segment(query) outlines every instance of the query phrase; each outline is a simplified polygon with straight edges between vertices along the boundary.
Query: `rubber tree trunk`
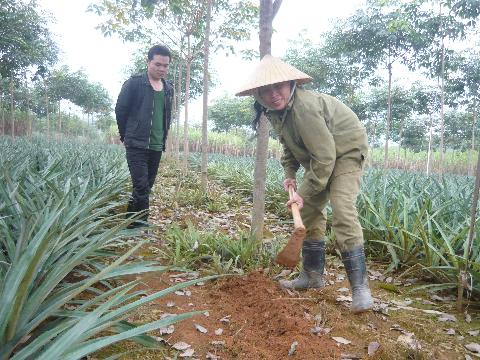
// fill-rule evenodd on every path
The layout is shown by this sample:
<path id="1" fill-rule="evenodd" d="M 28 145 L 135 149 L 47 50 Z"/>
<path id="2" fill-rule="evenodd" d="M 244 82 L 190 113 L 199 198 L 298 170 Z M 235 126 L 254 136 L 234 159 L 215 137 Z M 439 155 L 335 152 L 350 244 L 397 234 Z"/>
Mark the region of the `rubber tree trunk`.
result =
<path id="1" fill-rule="evenodd" d="M 30 111 L 30 93 L 28 88 L 28 84 L 27 83 L 25 87 L 26 91 L 26 135 L 29 137 L 31 137 L 32 121 Z"/>
<path id="2" fill-rule="evenodd" d="M 205 194 L 207 191 L 207 186 L 208 176 L 207 172 L 208 168 L 208 125 L 207 127 L 208 119 L 208 93 L 209 89 L 208 74 L 209 57 L 210 37 L 211 10 L 212 4 L 212 0 L 207 0 L 207 5 L 206 24 L 204 44 L 204 58 L 203 81 L 203 104 L 202 127 L 202 150 L 201 173 L 201 189 Z"/>
<path id="3" fill-rule="evenodd" d="M 385 170 L 388 166 L 388 156 L 389 142 L 391 122 L 392 103 L 391 99 L 392 77 L 392 66 L 391 62 L 389 62 L 388 67 L 388 85 L 387 108 L 387 117 L 385 135 L 384 159 L 384 168 Z"/>
<path id="4" fill-rule="evenodd" d="M 61 107 L 61 103 L 62 102 L 58 101 L 58 134 L 59 138 L 62 138 L 62 118 Z"/>
<path id="5" fill-rule="evenodd" d="M 45 84 L 45 98 L 46 114 L 47 132 L 47 137 L 51 136 L 50 135 L 50 121 L 49 116 L 50 116 L 49 112 L 49 108 L 48 91 L 48 87 L 46 81 Z"/>
<path id="6" fill-rule="evenodd" d="M 5 133 L 5 114 L 3 102 L 4 94 L 3 85 L 2 87 L 3 83 L 4 82 L 0 81 L 0 106 L 1 116 L 2 130 L 1 134 L 4 135 Z"/>
<path id="7" fill-rule="evenodd" d="M 265 210 L 265 195 L 266 169 L 268 145 L 268 124 L 265 116 L 261 116 L 257 130 L 256 157 L 254 175 L 253 204 L 251 222 L 251 236 L 260 241 L 263 237 L 264 220 Z M 260 0 L 260 21 L 259 25 L 260 57 L 262 58 L 266 55 L 271 53 L 272 24 L 273 20 L 281 5 L 282 0 L 277 0 L 273 3 L 272 0 Z"/>
<path id="8" fill-rule="evenodd" d="M 463 293 L 464 289 L 467 285 L 468 273 L 470 265 L 470 259 L 472 255 L 473 241 L 474 243 L 476 232 L 475 230 L 476 226 L 476 217 L 478 204 L 480 184 L 480 154 L 477 158 L 476 178 L 474 190 L 472 197 L 472 202 L 470 216 L 470 227 L 467 245 L 465 249 L 464 256 L 466 260 L 464 267 L 460 266 L 459 269 L 457 289 L 457 308 L 458 312 L 461 312 L 463 307 Z"/>
<path id="9" fill-rule="evenodd" d="M 429 133 L 428 150 L 427 157 L 426 172 L 427 176 L 429 176 L 431 172 L 432 155 L 432 151 L 433 131 L 433 117 L 431 113 L 429 115 L 430 119 L 429 126 Z"/>
<path id="10" fill-rule="evenodd" d="M 11 109 L 11 117 L 10 121 L 11 127 L 11 136 L 14 137 L 15 137 L 15 115 L 14 96 L 14 86 L 13 79 L 11 79 L 10 82 L 10 97 L 11 105 L 10 103 Z"/>
<path id="11" fill-rule="evenodd" d="M 473 173 L 473 163 L 471 159 L 470 158 L 471 156 L 473 159 L 475 152 L 475 141 L 477 121 L 476 96 L 475 98 L 474 96 L 473 102 L 472 123 L 472 134 L 471 145 L 471 149 L 469 157 L 469 165 L 468 175 L 472 175 Z"/>
<path id="12" fill-rule="evenodd" d="M 191 65 L 192 60 L 191 56 L 190 37 L 189 35 L 187 38 L 187 49 L 186 72 L 185 97 L 184 112 L 185 110 L 184 125 L 184 133 L 183 144 L 184 142 L 183 151 L 183 172 L 186 173 L 188 169 L 189 144 L 188 140 L 188 118 L 190 87 Z"/>
<path id="13" fill-rule="evenodd" d="M 404 120 L 402 120 L 400 125 L 399 134 L 399 140 L 397 156 L 397 163 L 398 165 L 401 161 L 401 154 L 402 146 L 401 146 L 403 135 L 404 124 Z"/>
<path id="14" fill-rule="evenodd" d="M 180 146 L 180 116 L 181 112 L 180 110 L 181 106 L 182 90 L 183 66 L 184 61 L 182 57 L 180 57 L 179 64 L 178 76 L 177 85 L 177 93 L 176 100 L 177 104 L 176 123 L 175 136 L 176 140 L 175 149 L 175 155 L 176 163 L 179 164 L 180 158 L 179 160 Z M 180 54 L 182 54 L 183 48 L 182 44 Z"/>
<path id="15" fill-rule="evenodd" d="M 441 83 L 440 87 L 441 93 L 441 102 L 440 125 L 440 149 L 439 174 L 441 175 L 443 174 L 444 158 L 444 131 L 445 127 L 444 120 L 444 114 L 445 92 L 444 88 L 445 68 L 445 51 L 444 40 L 445 36 L 443 32 L 443 27 L 441 31 L 442 32 L 441 45 Z M 439 3 L 440 9 L 440 19 L 442 16 L 442 2 Z"/>

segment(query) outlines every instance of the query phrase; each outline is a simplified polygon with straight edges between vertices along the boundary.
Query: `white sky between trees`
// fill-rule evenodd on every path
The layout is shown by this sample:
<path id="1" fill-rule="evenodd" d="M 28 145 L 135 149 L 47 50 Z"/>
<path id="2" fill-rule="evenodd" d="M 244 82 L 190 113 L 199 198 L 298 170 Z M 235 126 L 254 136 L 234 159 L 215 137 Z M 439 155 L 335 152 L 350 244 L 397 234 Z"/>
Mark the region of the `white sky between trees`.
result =
<path id="1" fill-rule="evenodd" d="M 72 72 L 83 68 L 90 81 L 101 83 L 108 91 L 112 100 L 116 101 L 121 85 L 125 79 L 124 70 L 129 64 L 136 46 L 129 43 L 123 43 L 117 36 L 105 37 L 95 28 L 101 19 L 93 13 L 86 13 L 86 7 L 95 0 L 39 0 L 38 4 L 55 18 L 56 23 L 50 23 L 50 28 L 60 49 L 59 65 L 67 65 Z M 300 34 L 315 41 L 315 36 L 330 29 L 332 19 L 340 17 L 347 17 L 363 4 L 365 0 L 345 0 L 329 1 L 307 0 L 283 0 L 282 4 L 273 24 L 274 32 L 272 39 L 272 55 L 280 57 L 284 55 L 290 40 L 298 39 Z M 211 53 L 210 70 L 215 73 L 217 86 L 210 91 L 209 102 L 224 94 L 233 95 L 251 71 L 258 60 L 251 62 L 242 60 L 239 55 L 231 55 L 227 57 L 223 54 L 217 54 Z M 194 100 L 189 110 L 191 123 L 197 123 L 201 122 L 202 111 L 201 98 Z M 248 45 L 241 45 L 258 50 L 258 31 L 255 31 Z"/>

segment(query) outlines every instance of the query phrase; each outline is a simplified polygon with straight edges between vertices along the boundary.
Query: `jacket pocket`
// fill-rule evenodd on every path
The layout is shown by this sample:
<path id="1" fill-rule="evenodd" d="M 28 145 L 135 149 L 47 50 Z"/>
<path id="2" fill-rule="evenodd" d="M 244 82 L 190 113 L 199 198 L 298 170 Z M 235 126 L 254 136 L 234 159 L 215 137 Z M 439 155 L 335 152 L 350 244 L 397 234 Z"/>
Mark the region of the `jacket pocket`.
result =
<path id="1" fill-rule="evenodd" d="M 126 135 L 133 135 L 136 131 L 139 125 L 138 117 L 135 113 L 135 115 L 130 116 L 127 121 L 126 128 Z"/>

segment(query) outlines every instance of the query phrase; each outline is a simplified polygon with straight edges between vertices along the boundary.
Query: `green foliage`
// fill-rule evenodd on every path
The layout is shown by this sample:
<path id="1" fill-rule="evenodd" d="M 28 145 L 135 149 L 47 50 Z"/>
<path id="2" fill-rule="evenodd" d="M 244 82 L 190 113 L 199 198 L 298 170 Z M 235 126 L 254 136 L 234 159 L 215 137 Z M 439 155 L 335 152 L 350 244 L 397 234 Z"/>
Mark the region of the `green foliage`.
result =
<path id="1" fill-rule="evenodd" d="M 480 102 L 480 51 L 477 49 L 468 49 L 461 54 L 456 60 L 460 62 L 457 66 L 458 70 L 455 74 L 450 77 L 450 81 L 447 85 L 449 93 L 452 93 L 454 100 L 450 102 L 454 105 L 467 104 L 473 113 L 475 111 L 474 107 Z"/>
<path id="2" fill-rule="evenodd" d="M 49 18 L 40 12 L 35 1 L 26 2 L 19 0 L 14 1 L 2 1 L 0 4 L 0 22 L 2 25 L 0 31 L 0 77 L 13 78 L 21 74 L 30 67 L 33 67 L 37 74 L 44 74 L 47 68 L 52 64 L 56 62 L 58 49 L 52 38 L 47 26 Z"/>
<path id="3" fill-rule="evenodd" d="M 36 108 L 39 110 L 38 115 L 45 114 L 45 97 L 48 97 L 49 102 L 58 102 L 61 100 L 67 100 L 81 108 L 87 114 L 106 114 L 110 112 L 112 108 L 112 102 L 107 91 L 101 84 L 89 81 L 89 80 L 83 69 L 72 73 L 67 66 L 62 66 L 61 68 L 54 70 L 46 77 L 44 81 L 37 83 L 34 89 L 34 97 L 36 100 Z"/>
<path id="4" fill-rule="evenodd" d="M 444 139 L 446 147 L 451 149 L 464 151 L 471 148 L 472 130 L 474 130 L 472 123 L 471 115 L 462 111 L 449 111 L 445 113 L 445 135 Z M 477 122 L 475 129 L 476 134 L 480 129 L 479 124 Z"/>
<path id="5" fill-rule="evenodd" d="M 338 23 L 333 34 L 337 48 L 341 49 L 342 53 L 347 54 L 351 58 L 357 56 L 356 62 L 362 64 L 365 69 L 369 70 L 376 69 L 380 63 L 390 67 L 394 60 L 401 59 L 405 64 L 408 60 L 408 55 L 419 49 L 424 43 L 425 39 L 419 37 L 413 24 L 413 20 L 408 18 L 408 13 L 402 11 L 400 4 L 396 7 L 384 6 L 371 1 L 366 8 L 357 10 L 355 14 L 342 23 Z"/>
<path id="6" fill-rule="evenodd" d="M 423 68 L 428 76 L 435 79 L 444 76 L 448 78 L 449 74 L 455 70 L 455 61 L 451 61 L 456 57 L 455 51 L 448 47 L 449 42 L 445 42 L 445 39 L 454 40 L 460 40 L 465 38 L 468 27 L 473 25 L 473 22 L 469 24 L 464 21 L 453 11 L 454 3 L 460 3 L 464 0 L 452 1 L 441 2 L 441 11 L 439 4 L 433 3 L 431 8 L 427 11 L 419 11 L 421 3 L 408 3 L 404 6 L 406 14 L 411 21 L 414 21 L 416 31 L 418 32 L 418 38 L 421 39 L 421 46 L 417 48 L 410 66 L 416 68 Z M 442 62 L 441 58 L 442 46 L 444 47 L 445 61 L 442 68 Z"/>
<path id="7" fill-rule="evenodd" d="M 480 15 L 480 3 L 474 0 L 450 0 L 446 3 L 448 3 L 453 13 L 460 17 L 460 18 L 470 20 L 468 24 L 470 26 L 474 26 Z"/>
<path id="8" fill-rule="evenodd" d="M 193 65 L 190 77 L 192 81 L 191 94 L 194 98 L 200 94 L 202 81 L 200 80 L 203 74 L 203 47 L 206 22 L 206 2 L 195 0 L 188 1 L 178 0 L 151 2 L 143 6 L 136 1 L 119 1 L 103 0 L 89 6 L 89 11 L 104 17 L 105 21 L 98 27 L 104 35 L 117 35 L 126 41 L 138 42 L 145 49 L 160 42 L 165 44 L 173 50 L 173 60 L 170 72 L 173 78 L 178 78 L 178 59 L 184 59 L 183 74 L 185 74 L 186 60 L 191 60 Z M 210 40 L 211 48 L 215 51 L 220 50 L 229 53 L 235 53 L 234 42 L 249 39 L 251 32 L 258 23 L 258 7 L 251 0 L 230 1 L 222 0 L 213 2 L 211 20 L 211 36 Z M 134 59 L 132 68 L 135 72 L 144 67 L 145 53 L 139 52 Z M 190 46 L 186 51 L 185 44 L 188 37 Z"/>
<path id="9" fill-rule="evenodd" d="M 254 116 L 253 105 L 253 99 L 247 97 L 241 98 L 225 95 L 217 99 L 214 102 L 209 108 L 209 118 L 214 124 L 213 131 L 222 132 L 227 132 L 233 129 L 243 129 L 250 128 Z"/>
<path id="10" fill-rule="evenodd" d="M 60 144 L 37 139 L 32 142 L 0 138 L 0 349 L 0 359 L 81 359 L 101 348 L 122 340 L 131 339 L 150 347 L 159 348 L 157 340 L 142 334 L 179 321 L 196 313 L 182 314 L 138 326 L 126 321 L 137 307 L 203 279 L 183 283 L 149 295 L 135 289 L 140 282 L 132 281 L 120 285 L 115 281 L 123 276 L 168 269 L 153 262 L 124 263 L 130 256 L 147 242 L 140 238 L 137 230 L 125 229 L 135 219 L 125 219 L 122 209 L 126 207 L 129 176 L 121 148 L 77 143 Z M 132 247 L 128 244 L 133 240 L 136 245 Z"/>
<path id="11" fill-rule="evenodd" d="M 239 237 L 233 237 L 220 233 L 214 233 L 203 231 L 199 231 L 189 224 L 186 229 L 182 229 L 176 225 L 167 230 L 166 239 L 166 247 L 161 251 L 162 257 L 169 260 L 173 266 L 181 266 L 189 268 L 197 268 L 201 267 L 213 270 L 214 273 L 229 273 L 234 272 L 241 273 L 245 270 L 250 269 L 258 264 L 258 256 L 260 244 L 245 234 L 240 233 Z"/>
<path id="12" fill-rule="evenodd" d="M 289 48 L 285 56 L 285 61 L 303 71 L 312 77 L 313 81 L 304 87 L 332 95 L 342 99 L 347 105 L 353 106 L 355 95 L 359 90 L 362 82 L 372 73 L 358 62 L 357 55 L 342 48 L 334 32 L 329 32 L 323 36 L 321 44 L 313 44 L 310 40 L 301 39 L 293 43 L 293 47 Z"/>

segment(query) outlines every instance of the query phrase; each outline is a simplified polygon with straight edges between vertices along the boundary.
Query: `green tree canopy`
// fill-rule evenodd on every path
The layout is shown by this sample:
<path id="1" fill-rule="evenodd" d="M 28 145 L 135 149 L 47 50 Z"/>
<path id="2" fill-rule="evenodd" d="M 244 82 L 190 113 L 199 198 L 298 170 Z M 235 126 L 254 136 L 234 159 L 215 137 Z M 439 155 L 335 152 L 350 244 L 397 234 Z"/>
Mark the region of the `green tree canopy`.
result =
<path id="1" fill-rule="evenodd" d="M 10 78 L 15 77 L 25 72 L 27 68 L 32 68 L 35 74 L 43 75 L 49 67 L 57 61 L 57 55 L 58 51 L 57 46 L 52 39 L 49 31 L 47 25 L 48 20 L 47 16 L 39 11 L 35 0 L 28 1 L 16 0 L 10 1 L 0 1 L 0 76 Z"/>
<path id="2" fill-rule="evenodd" d="M 236 97 L 231 97 L 226 95 L 217 99 L 209 108 L 209 119 L 214 123 L 214 131 L 223 132 L 227 132 L 233 129 L 246 129 L 250 127 L 254 116 L 253 105 L 253 100 L 248 97 L 244 97 L 240 98 Z"/>
<path id="3" fill-rule="evenodd" d="M 463 111 L 450 110 L 445 113 L 445 131 L 444 135 L 445 143 L 446 148 L 457 150 L 464 150 L 468 149 L 471 145 L 471 141 L 473 128 L 470 115 Z M 479 129 L 477 124 L 475 131 L 478 133 Z"/>
<path id="4" fill-rule="evenodd" d="M 58 102 L 61 100 L 67 100 L 81 108 L 86 114 L 108 114 L 112 109 L 112 101 L 109 96 L 107 90 L 100 84 L 95 82 L 91 82 L 83 70 L 71 72 L 67 66 L 62 66 L 61 68 L 51 71 L 45 79 L 45 81 L 37 82 L 33 92 L 36 99 L 36 105 L 33 110 L 39 115 L 43 115 L 46 113 L 45 102 L 45 90 L 50 102 Z"/>

